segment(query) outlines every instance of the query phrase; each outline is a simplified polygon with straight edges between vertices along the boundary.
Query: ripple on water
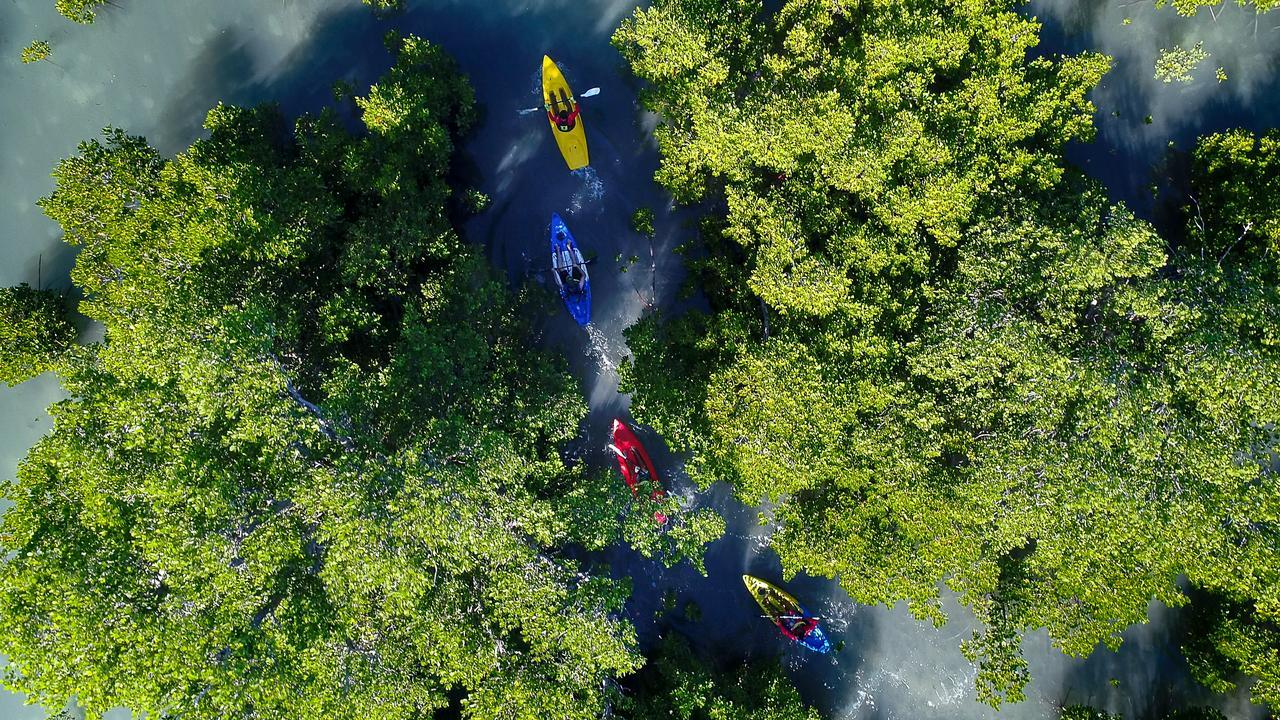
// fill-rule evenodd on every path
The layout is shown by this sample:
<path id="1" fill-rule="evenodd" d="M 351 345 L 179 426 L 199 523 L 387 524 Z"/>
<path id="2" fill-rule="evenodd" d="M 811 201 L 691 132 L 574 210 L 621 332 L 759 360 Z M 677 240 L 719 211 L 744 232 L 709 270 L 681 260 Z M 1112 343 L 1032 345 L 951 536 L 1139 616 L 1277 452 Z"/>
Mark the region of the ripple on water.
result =
<path id="1" fill-rule="evenodd" d="M 617 371 L 617 361 L 613 360 L 611 356 L 620 356 L 607 334 L 597 325 L 593 322 L 585 326 L 588 338 L 584 351 L 587 356 L 593 359 L 601 370 L 610 372 Z"/>
<path id="2" fill-rule="evenodd" d="M 585 207 L 602 199 L 606 193 L 605 184 L 593 167 L 588 166 L 571 172 L 572 174 L 581 181 L 581 185 L 572 195 L 569 205 L 569 214 L 577 214 Z"/>

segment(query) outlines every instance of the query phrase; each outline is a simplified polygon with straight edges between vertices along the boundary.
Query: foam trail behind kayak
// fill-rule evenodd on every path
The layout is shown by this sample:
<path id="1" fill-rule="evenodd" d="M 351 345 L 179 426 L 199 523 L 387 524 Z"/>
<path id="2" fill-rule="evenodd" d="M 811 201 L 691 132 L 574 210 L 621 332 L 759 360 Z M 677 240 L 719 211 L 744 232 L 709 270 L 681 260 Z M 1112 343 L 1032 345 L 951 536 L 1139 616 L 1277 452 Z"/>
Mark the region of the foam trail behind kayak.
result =
<path id="1" fill-rule="evenodd" d="M 599 201 L 605 196 L 606 190 L 605 183 L 593 167 L 588 166 L 570 172 L 574 177 L 579 179 L 583 183 L 578 190 L 574 192 L 569 203 L 568 213 L 576 214 L 586 207 Z"/>

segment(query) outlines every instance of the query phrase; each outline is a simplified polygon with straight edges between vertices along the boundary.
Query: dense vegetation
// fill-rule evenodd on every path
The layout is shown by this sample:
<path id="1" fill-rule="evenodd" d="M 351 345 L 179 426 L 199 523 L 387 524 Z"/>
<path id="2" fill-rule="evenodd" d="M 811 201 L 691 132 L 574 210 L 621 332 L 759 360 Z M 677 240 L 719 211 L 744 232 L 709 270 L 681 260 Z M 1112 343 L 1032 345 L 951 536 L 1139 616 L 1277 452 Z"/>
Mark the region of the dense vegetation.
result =
<path id="1" fill-rule="evenodd" d="M 597 548 L 618 538 L 617 514 L 630 499 L 621 482 L 565 466 L 558 446 L 576 433 L 587 408 L 562 361 L 537 351 L 523 307 L 537 305 L 537 296 L 515 295 L 455 233 L 445 210 L 455 195 L 445 180 L 455 139 L 475 118 L 472 90 L 439 48 L 409 37 L 390 72 L 358 102 L 367 132 L 353 137 L 330 114 L 302 117 L 290 133 L 274 109 L 218 107 L 207 116 L 208 137 L 173 159 L 162 159 L 144 140 L 113 129 L 58 166 L 56 190 L 41 205 L 80 250 L 72 277 L 86 295 L 79 309 L 105 326 L 104 341 L 67 352 L 67 327 L 44 317 L 49 300 L 20 288 L 14 308 L 33 324 L 41 352 L 20 346 L 19 376 L 56 364 L 69 398 L 50 409 L 57 427 L 31 450 L 5 494 L 15 503 L 0 525 L 0 645 L 11 660 L 6 683 L 53 708 L 73 697 L 94 715 L 116 705 L 159 718 L 419 718 L 451 705 L 468 718 L 595 718 L 609 702 L 606 680 L 640 666 L 633 629 L 617 616 L 627 585 L 587 572 L 559 549 L 571 542 Z M 659 533 L 645 508 L 636 527 Z"/>
<path id="2" fill-rule="evenodd" d="M 713 305 L 711 315 L 650 316 L 629 331 L 633 412 L 691 453 L 699 481 L 730 480 L 744 502 L 775 501 L 773 543 L 787 571 L 838 577 L 853 599 L 870 604 L 907 600 L 915 614 L 940 622 L 939 584 L 950 586 L 986 626 L 962 647 L 979 664 L 978 697 L 992 703 L 1021 698 L 1028 671 L 1018 649 L 1022 630 L 1042 627 L 1065 652 L 1084 656 L 1145 616 L 1151 597 L 1176 606 L 1187 601 L 1179 577 L 1244 609 L 1220 623 L 1204 665 L 1259 675 L 1254 698 L 1275 704 L 1276 622 L 1280 617 L 1280 492 L 1266 452 L 1280 416 L 1280 345 L 1277 341 L 1275 142 L 1236 133 L 1206 140 L 1196 155 L 1198 211 L 1178 251 L 1062 161 L 1062 144 L 1092 137 L 1090 90 L 1109 65 L 1099 56 L 1027 59 L 1039 29 L 1006 2 L 883 0 L 853 4 L 785 1 L 766 23 L 753 0 L 659 0 L 622 25 L 614 41 L 643 80 L 645 105 L 661 114 L 659 180 L 682 202 L 719 198 L 722 209 L 704 223 L 696 281 Z"/>
<path id="3" fill-rule="evenodd" d="M 76 332 L 66 318 L 66 308 L 62 297 L 54 291 L 33 288 L 25 283 L 11 288 L 0 288 L 0 382 L 12 386 L 53 368 L 61 357 L 71 350 L 76 338 Z"/>
<path id="4" fill-rule="evenodd" d="M 1232 453 L 1242 462 L 1244 480 L 1258 464 L 1272 468 L 1254 475 L 1253 500 L 1239 507 L 1224 507 L 1218 518 L 1237 539 L 1240 555 L 1224 557 L 1214 573 L 1192 580 L 1209 592 L 1198 598 L 1192 613 L 1194 631 L 1185 648 L 1197 677 L 1214 691 L 1232 690 L 1241 674 L 1257 679 L 1250 690 L 1255 700 L 1280 708 L 1280 564 L 1276 540 L 1280 515 L 1275 468 L 1280 441 L 1274 404 L 1280 400 L 1280 281 L 1280 129 L 1258 137 L 1240 130 L 1202 138 L 1192 157 L 1191 203 L 1187 210 L 1187 238 L 1172 262 L 1180 278 L 1170 286 L 1184 312 L 1201 314 L 1194 323 L 1203 331 L 1184 352 L 1215 374 L 1193 389 L 1198 397 L 1234 397 L 1247 404 L 1233 420 L 1253 436 L 1253 443 L 1224 444 L 1219 452 Z"/>
<path id="5" fill-rule="evenodd" d="M 1020 698 L 1029 674 L 1019 649 L 1022 631 L 1042 627 L 1065 652 L 1083 656 L 1145 618 L 1148 600 L 1191 605 L 1185 655 L 1203 684 L 1224 691 L 1249 675 L 1255 700 L 1280 707 L 1280 491 L 1273 460 L 1280 408 L 1280 132 L 1205 137 L 1192 154 L 1185 231 L 1165 239 L 1062 160 L 1063 145 L 1093 137 L 1091 91 L 1110 66 L 1101 55 L 1031 59 L 1040 29 L 1008 0 L 786 0 L 765 20 L 762 0 L 657 0 L 620 27 L 614 42 L 645 82 L 644 104 L 662 115 L 658 179 L 680 202 L 712 201 L 692 274 L 712 312 L 647 317 L 627 332 L 633 355 L 622 376 L 636 415 L 690 455 L 696 481 L 729 480 L 743 501 L 771 500 L 772 543 L 787 570 L 836 577 L 859 603 L 907 602 L 917 615 L 941 624 L 940 587 L 950 587 L 984 624 L 962 647 L 979 666 L 977 696 L 993 704 Z M 287 127 L 271 108 L 218 107 L 207 116 L 209 136 L 172 160 L 114 128 L 60 165 L 44 208 L 80 250 L 73 278 L 86 295 L 79 309 L 106 328 L 104 341 L 78 349 L 60 295 L 21 286 L 0 291 L 0 382 L 57 369 L 70 398 L 51 409 L 57 426 L 22 462 L 0 530 L 0 648 L 11 657 L 6 683 L 53 707 L 74 698 L 95 714 L 117 705 L 163 717 L 424 717 L 443 707 L 469 718 L 815 719 L 773 664 L 717 673 L 674 637 L 637 676 L 642 659 L 620 610 L 630 588 L 581 564 L 567 546 L 597 549 L 622 541 L 669 564 L 698 557 L 725 523 L 666 496 L 667 527 L 654 526 L 649 500 L 561 456 L 587 410 L 561 360 L 535 350 L 539 292 L 508 288 L 455 233 L 450 215 L 484 199 L 446 183 L 455 140 L 476 118 L 471 89 L 439 49 L 413 37 L 396 44 L 397 64 L 358 104 L 366 131 L 354 136 L 325 112 Z M 56 0 L 64 16 L 87 23 L 107 0 Z M 1190 54 L 1157 67 L 1170 82 L 1189 77 Z M 653 212 L 633 215 L 636 232 L 653 234 Z M 49 43 L 32 43 L 23 62 L 49 58 Z M 1218 1 L 1171 0 L 1183 15 Z M 1074 706 L 1063 717 L 1115 717 Z"/>
<path id="6" fill-rule="evenodd" d="M 616 709 L 618 716 L 627 720 L 819 720 L 818 712 L 804 705 L 795 689 L 776 662 L 760 662 L 726 671 L 718 671 L 701 662 L 683 638 L 673 634 L 663 641 L 644 670 L 628 680 Z"/>

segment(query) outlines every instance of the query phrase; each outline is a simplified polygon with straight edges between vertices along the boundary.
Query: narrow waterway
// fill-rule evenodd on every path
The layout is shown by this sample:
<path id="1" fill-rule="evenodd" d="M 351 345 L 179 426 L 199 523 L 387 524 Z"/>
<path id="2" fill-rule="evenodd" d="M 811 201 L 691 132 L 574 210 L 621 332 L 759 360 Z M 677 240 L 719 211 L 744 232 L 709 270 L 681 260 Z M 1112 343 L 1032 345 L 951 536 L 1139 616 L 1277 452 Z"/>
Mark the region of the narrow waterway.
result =
<path id="1" fill-rule="evenodd" d="M 33 203 L 52 188 L 48 170 L 106 124 L 145 135 L 164 153 L 178 152 L 199 135 L 204 112 L 215 103 L 278 102 L 290 115 L 332 104 L 331 86 L 341 78 L 362 91 L 391 63 L 381 38 L 392 27 L 444 44 L 472 79 L 485 117 L 468 143 L 461 173 L 494 198 L 491 208 L 464 229 L 513 280 L 538 279 L 546 264 L 545 227 L 552 211 L 562 213 L 586 254 L 593 256 L 594 323 L 582 330 L 564 312 L 546 318 L 546 343 L 565 351 L 592 407 L 582 444 L 588 462 L 611 463 L 602 446 L 611 417 L 626 414 L 628 399 L 617 393 L 616 365 L 627 353 L 621 331 L 650 306 L 673 307 L 684 271 L 674 247 L 691 238 L 693 213 L 673 208 L 651 178 L 659 158 L 649 132 L 657 120 L 636 107 L 634 83 L 608 39 L 635 0 L 420 0 L 401 15 L 379 20 L 355 0 L 119 0 L 90 28 L 77 27 L 55 16 L 52 0 L 0 0 L 0 282 L 66 287 L 73 255 Z M 714 506 L 726 516 L 730 532 L 710 548 L 705 579 L 687 566 L 666 570 L 621 547 L 607 554 L 614 574 L 632 576 L 636 592 L 628 610 L 645 643 L 672 629 L 691 635 L 702 652 L 725 663 L 780 655 L 806 699 L 836 718 L 990 718 L 997 714 L 973 700 L 973 670 L 957 647 L 972 630 L 972 616 L 948 600 L 952 622 L 939 630 L 913 620 L 903 608 L 857 607 L 830 581 L 800 577 L 788 586 L 824 616 L 841 651 L 823 658 L 788 646 L 759 614 L 738 579 L 744 571 L 778 580 L 781 570 L 752 509 L 735 502 L 724 487 L 696 495 L 660 439 L 641 430 L 660 470 L 696 502 Z M 1097 92 L 1099 142 L 1071 149 L 1072 159 L 1145 214 L 1154 212 L 1149 188 L 1169 139 L 1186 148 L 1198 133 L 1233 125 L 1257 128 L 1279 124 L 1276 80 L 1277 33 L 1262 27 L 1255 36 L 1234 7 L 1187 22 L 1142 2 L 1122 11 L 1101 1 L 1037 0 L 1028 11 L 1047 21 L 1045 52 L 1096 49 L 1116 55 L 1116 67 Z M 1088 702 L 1139 718 L 1187 702 L 1212 702 L 1236 718 L 1262 716 L 1243 696 L 1211 697 L 1191 683 L 1177 651 L 1177 614 L 1154 606 L 1149 624 L 1131 628 L 1119 653 L 1101 650 L 1085 662 L 1064 658 L 1039 632 L 1026 639 L 1033 680 L 1026 702 L 1004 708 L 999 718 L 1052 718 L 1063 703 Z M 574 89 L 602 88 L 583 108 L 592 162 L 591 169 L 568 174 L 540 114 L 518 112 L 539 104 L 538 71 L 543 52 L 558 59 Z M 46 376 L 12 389 L 0 387 L 0 477 L 10 478 L 26 448 L 50 426 L 42 408 L 59 396 L 56 382 Z M 1156 51 L 1201 32 L 1213 57 L 1191 85 L 1164 86 L 1149 79 Z M 37 37 L 53 42 L 53 62 L 22 66 L 19 49 Z M 44 711 L 0 694 L 0 720 L 43 719 Z M 629 230 L 629 215 L 640 206 L 658 212 L 653 242 Z M 702 621 L 684 620 L 680 609 L 691 600 L 701 608 Z M 662 597 L 669 590 L 677 594 L 677 612 L 662 614 Z M 1224 63 L 1231 78 L 1218 86 L 1212 71 Z"/>

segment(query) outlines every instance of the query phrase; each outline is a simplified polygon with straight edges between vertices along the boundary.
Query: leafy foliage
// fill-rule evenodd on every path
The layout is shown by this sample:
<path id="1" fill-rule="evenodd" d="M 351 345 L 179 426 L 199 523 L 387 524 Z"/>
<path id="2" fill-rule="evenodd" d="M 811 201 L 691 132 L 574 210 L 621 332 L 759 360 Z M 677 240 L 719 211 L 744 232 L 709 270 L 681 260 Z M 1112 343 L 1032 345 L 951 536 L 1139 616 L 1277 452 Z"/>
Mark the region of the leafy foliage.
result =
<path id="1" fill-rule="evenodd" d="M 1121 715 L 1113 714 L 1102 711 L 1089 706 L 1081 705 L 1071 705 L 1064 708 L 1059 716 L 1059 720 L 1124 720 Z"/>
<path id="2" fill-rule="evenodd" d="M 718 672 L 702 663 L 679 635 L 667 635 L 651 665 L 628 683 L 631 696 L 618 705 L 618 715 L 628 720 L 819 720 L 818 712 L 804 705 L 795 689 L 776 662 L 749 665 L 730 672 Z"/>
<path id="3" fill-rule="evenodd" d="M 463 202 L 467 210 L 473 214 L 478 214 L 483 212 L 488 208 L 491 203 L 491 198 L 486 194 L 474 188 L 468 188 L 463 195 Z"/>
<path id="4" fill-rule="evenodd" d="M 1280 252 L 1280 181 L 1280 130 L 1272 130 L 1257 138 L 1248 132 L 1237 130 L 1209 136 L 1202 139 L 1193 153 L 1193 205 L 1188 208 L 1189 231 L 1201 256 L 1221 262 L 1234 258 L 1258 272 L 1265 272 L 1276 265 L 1274 256 Z M 1258 284 L 1276 284 L 1277 275 L 1258 277 Z"/>
<path id="5" fill-rule="evenodd" d="M 109 0 L 55 0 L 55 7 L 58 13 L 68 19 L 81 24 L 91 24 L 96 18 L 96 10 L 105 5 L 111 4 Z"/>
<path id="6" fill-rule="evenodd" d="M 1124 720 L 1124 716 L 1120 714 L 1112 714 L 1086 705 L 1071 705 L 1064 708 L 1059 716 L 1060 720 Z M 1216 709 L 1207 707 L 1194 707 L 1175 711 L 1163 716 L 1162 720 L 1226 720 L 1226 716 Z"/>
<path id="7" fill-rule="evenodd" d="M 1181 15 L 1188 16 L 1195 16 L 1203 7 L 1220 7 L 1225 0 L 1154 0 L 1157 8 L 1171 6 Z M 1236 4 L 1242 7 L 1253 6 L 1258 13 L 1265 12 L 1280 7 L 1280 0 L 1236 0 Z"/>
<path id="8" fill-rule="evenodd" d="M 624 23 L 614 39 L 636 74 L 650 83 L 643 101 L 661 115 L 659 180 L 684 202 L 723 197 L 723 215 L 703 226 L 708 259 L 693 268 L 713 307 L 711 315 L 645 320 L 627 333 L 634 356 L 624 375 L 636 415 L 691 452 L 698 482 L 729 479 L 744 502 L 776 501 L 776 547 L 786 571 L 836 576 L 855 601 L 908 604 L 917 615 L 941 623 L 938 584 L 947 583 L 986 625 L 962 647 L 979 666 L 978 698 L 991 703 L 1021 698 L 1028 671 L 1018 651 L 1022 631 L 1042 627 L 1066 653 L 1085 656 L 1100 642 L 1115 647 L 1125 626 L 1144 621 L 1150 598 L 1181 605 L 1180 574 L 1199 587 L 1224 587 L 1274 607 L 1277 485 L 1261 461 L 1269 432 L 1280 419 L 1277 364 L 1275 283 L 1219 282 L 1209 276 L 1237 270 L 1173 261 L 1152 228 L 1062 163 L 1063 143 L 1092 136 L 1092 108 L 1085 96 L 1109 65 L 1099 56 L 1026 59 L 1038 28 L 1004 2 L 784 2 L 770 18 L 751 0 L 659 0 Z M 1275 200 L 1241 201 L 1257 228 Z M 1239 146 L 1258 174 L 1268 173 L 1266 153 Z M 1249 221 L 1229 214 L 1216 228 Z"/>
<path id="9" fill-rule="evenodd" d="M 705 546 L 723 535 L 726 527 L 723 518 L 711 508 L 692 508 L 690 500 L 680 495 L 667 493 L 657 500 L 648 499 L 654 487 L 643 487 L 648 483 L 641 483 L 635 496 L 629 504 L 623 518 L 619 537 L 644 557 L 659 559 L 667 568 L 687 560 L 705 576 L 706 572 L 704 561 Z M 665 518 L 662 522 L 656 521 L 658 517 Z"/>
<path id="10" fill-rule="evenodd" d="M 76 332 L 68 320 L 64 300 L 59 294 L 49 290 L 37 290 L 24 283 L 14 287 L 0 288 L 0 381 L 11 386 L 54 368 L 57 362 L 70 350 L 76 339 Z"/>
<path id="11" fill-rule="evenodd" d="M 1255 437 L 1252 443 L 1231 445 L 1247 469 L 1257 464 L 1274 466 L 1276 420 L 1264 409 L 1275 400 L 1276 379 L 1280 377 L 1280 233 L 1279 158 L 1280 132 L 1274 130 L 1259 138 L 1240 130 L 1204 137 L 1192 155 L 1192 207 L 1188 208 L 1188 237 L 1174 261 L 1183 280 L 1178 298 L 1187 313 L 1196 313 L 1197 333 L 1183 351 L 1211 370 L 1196 388 L 1205 405 L 1233 397 L 1256 404 L 1235 418 Z M 1195 676 L 1211 689 L 1228 690 L 1241 672 L 1256 679 L 1250 690 L 1255 701 L 1280 708 L 1280 597 L 1277 593 L 1280 565 L 1274 549 L 1275 519 L 1280 503 L 1275 496 L 1275 473 L 1267 472 L 1256 478 L 1258 501 L 1247 509 L 1233 508 L 1228 518 L 1244 552 L 1227 555 L 1195 581 L 1210 592 L 1195 601 L 1191 613 L 1196 632 L 1184 647 Z"/>
<path id="12" fill-rule="evenodd" d="M 20 57 L 22 64 L 29 64 L 38 62 L 49 59 L 52 54 L 52 49 L 49 41 L 39 40 L 34 40 L 21 51 Z"/>
<path id="13" fill-rule="evenodd" d="M 1257 678 L 1251 689 L 1252 697 L 1273 706 L 1280 705 L 1280 624 L 1272 618 L 1260 617 L 1252 604 L 1232 601 L 1222 596 L 1213 596 L 1196 602 L 1191 613 L 1193 630 L 1183 648 L 1194 676 L 1205 686 L 1217 692 L 1226 692 L 1235 688 L 1237 680 L 1242 673 Z"/>
<path id="14" fill-rule="evenodd" d="M 404 0 L 361 0 L 364 4 L 368 5 L 377 11 L 392 11 L 401 10 L 404 4 Z"/>
<path id="15" fill-rule="evenodd" d="M 652 237 L 654 234 L 655 213 L 651 208 L 643 207 L 636 210 L 633 214 L 631 220 L 631 227 L 638 233 L 643 235 Z"/>
<path id="16" fill-rule="evenodd" d="M 467 718 L 596 718 L 606 706 L 605 680 L 638 668 L 634 631 L 618 617 L 627 586 L 586 572 L 557 549 L 570 542 L 599 546 L 598 529 L 564 511 L 565 498 L 601 493 L 594 477 L 564 465 L 557 447 L 575 434 L 587 408 L 562 363 L 533 349 L 522 302 L 455 233 L 444 209 L 452 192 L 444 180 L 456 138 L 475 117 L 472 91 L 440 48 L 408 37 L 392 70 L 359 101 L 368 134 L 353 138 L 329 114 L 302 117 L 289 135 L 272 108 L 215 107 L 205 123 L 210 135 L 173 159 L 163 159 L 141 139 L 113 129 L 58 166 L 56 191 L 41 204 L 80 250 L 73 276 L 87 296 L 80 309 L 106 326 L 105 341 L 76 352 L 62 367 L 69 399 L 52 407 L 56 428 L 30 451 L 5 493 L 15 504 L 0 524 L 0 648 L 12 659 L 5 681 L 43 705 L 58 706 L 74 695 L 93 717 L 116 705 L 149 715 L 192 718 L 420 718 L 452 704 Z"/>
<path id="17" fill-rule="evenodd" d="M 1188 50 L 1176 45 L 1171 49 L 1161 49 L 1155 64 L 1155 78 L 1167 84 L 1175 82 L 1188 83 L 1192 81 L 1192 72 L 1205 60 L 1210 57 L 1209 53 L 1203 49 L 1203 42 L 1198 42 Z"/>

